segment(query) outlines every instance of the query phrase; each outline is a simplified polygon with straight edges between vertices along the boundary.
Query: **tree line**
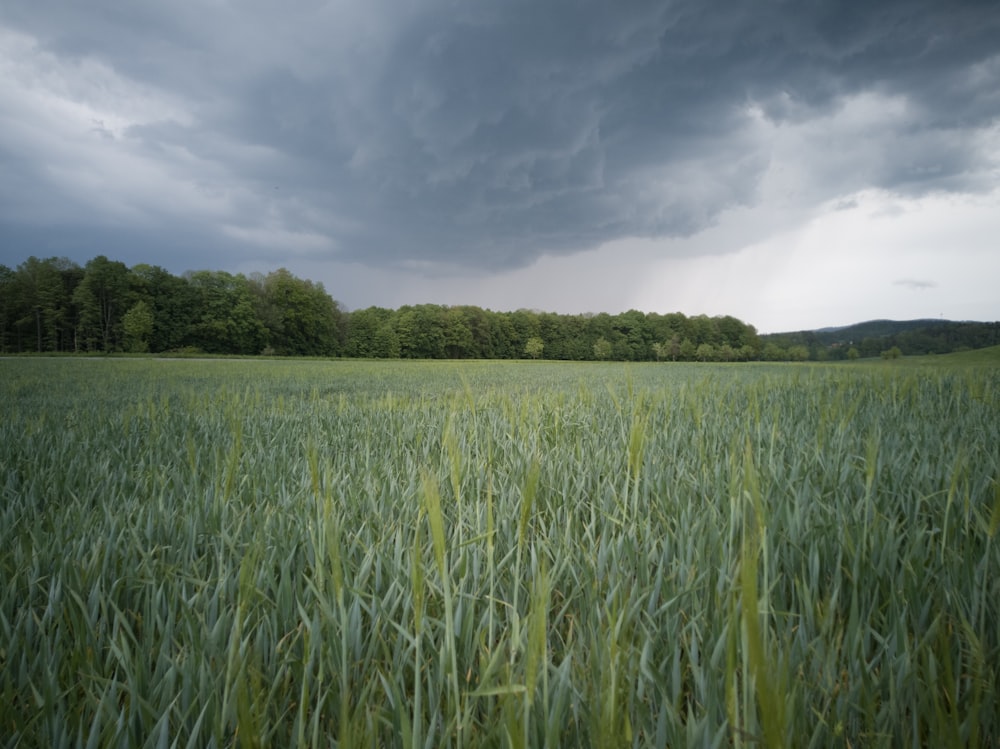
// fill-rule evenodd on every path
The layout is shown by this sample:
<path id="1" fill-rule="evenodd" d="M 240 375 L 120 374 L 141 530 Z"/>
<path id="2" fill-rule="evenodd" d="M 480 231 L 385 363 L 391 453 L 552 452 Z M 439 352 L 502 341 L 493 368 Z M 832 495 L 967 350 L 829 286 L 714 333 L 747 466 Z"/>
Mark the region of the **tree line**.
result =
<path id="1" fill-rule="evenodd" d="M 56 352 L 202 353 L 244 355 L 335 356 L 372 358 L 487 359 L 545 358 L 559 360 L 688 361 L 806 360 L 844 358 L 850 355 L 876 356 L 895 344 L 906 354 L 908 341 L 927 339 L 920 331 L 908 331 L 889 342 L 862 340 L 857 347 L 823 341 L 808 333 L 759 336 L 754 327 L 731 316 L 716 316 L 630 312 L 569 315 L 527 310 L 498 312 L 473 306 L 409 305 L 394 310 L 375 306 L 348 312 L 318 283 L 298 278 L 283 268 L 267 274 L 234 274 L 222 271 L 191 271 L 178 276 L 149 263 L 130 267 L 101 255 L 81 266 L 65 258 L 30 258 L 13 269 L 0 265 L 0 349 L 3 353 Z M 951 345 L 960 345 L 967 338 L 951 331 Z"/>
<path id="2" fill-rule="evenodd" d="M 616 360 L 733 361 L 759 358 L 761 344 L 754 328 L 735 318 L 646 313 L 633 310 L 618 314 L 569 315 L 525 310 L 498 312 L 473 306 L 409 305 L 393 310 L 376 306 L 348 312 L 317 283 L 296 277 L 285 269 L 250 276 L 219 271 L 193 271 L 177 276 L 156 265 L 141 264 L 130 267 L 101 255 L 81 266 L 65 258 L 29 258 L 14 269 L 0 265 L 0 349 L 3 353 L 52 352 L 208 353 L 212 354 L 326 356 L 382 358 L 537 358 L 571 360 Z"/>
<path id="3" fill-rule="evenodd" d="M 334 356 L 340 352 L 343 335 L 342 311 L 320 284 L 300 279 L 283 269 L 264 275 L 247 276 L 219 271 L 193 271 L 177 277 L 160 267 L 141 263 L 129 269 L 125 264 L 99 255 L 82 267 L 64 258 L 37 259 L 33 256 L 13 270 L 0 265 L 0 350 L 6 353 L 36 352 L 167 352 L 196 351 L 219 354 L 260 354 Z"/>

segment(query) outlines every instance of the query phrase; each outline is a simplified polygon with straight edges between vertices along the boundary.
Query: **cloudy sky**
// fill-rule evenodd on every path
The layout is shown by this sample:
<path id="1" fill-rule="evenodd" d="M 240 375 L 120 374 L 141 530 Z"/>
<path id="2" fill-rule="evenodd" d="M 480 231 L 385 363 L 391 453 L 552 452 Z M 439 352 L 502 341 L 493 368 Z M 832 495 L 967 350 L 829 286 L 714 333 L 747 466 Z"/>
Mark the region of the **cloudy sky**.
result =
<path id="1" fill-rule="evenodd" d="M 1000 320 L 1000 7 L 995 0 L 676 0 L 87 0 L 5 0 L 0 6 L 0 263 L 14 267 L 29 256 L 66 256 L 81 263 L 100 253 L 131 265 L 147 261 L 179 274 L 192 268 L 262 273 L 282 267 L 317 282 L 350 309 L 426 302 L 575 313 L 626 310 L 734 315 L 768 332 L 844 324 L 878 317 Z"/>

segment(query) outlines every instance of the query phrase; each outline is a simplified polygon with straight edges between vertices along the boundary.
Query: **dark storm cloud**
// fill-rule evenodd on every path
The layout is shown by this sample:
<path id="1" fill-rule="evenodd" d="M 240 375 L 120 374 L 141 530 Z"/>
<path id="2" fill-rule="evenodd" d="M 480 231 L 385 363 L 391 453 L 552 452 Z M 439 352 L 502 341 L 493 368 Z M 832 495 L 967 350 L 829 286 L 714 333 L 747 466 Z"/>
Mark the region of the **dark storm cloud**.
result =
<path id="1" fill-rule="evenodd" d="M 302 246 L 338 259 L 425 268 L 436 263 L 491 269 L 524 265 L 544 253 L 573 252 L 624 237 L 686 236 L 707 227 L 727 208 L 754 204 L 769 160 L 773 131 L 830 118 L 854 95 L 904 104 L 887 131 L 875 126 L 829 142 L 845 152 L 871 153 L 863 170 L 816 172 L 830 181 L 828 198 L 873 186 L 907 194 L 992 188 L 991 166 L 974 135 L 995 124 L 1000 113 L 1000 14 L 994 2 L 570 2 L 297 2 L 287 3 L 31 2 L 13 0 L 0 9 L 0 25 L 32 39 L 31 55 L 48 56 L 30 71 L 62 64 L 70 72 L 53 96 L 90 99 L 73 86 L 87 81 L 89 61 L 123 83 L 122 101 L 87 101 L 99 110 L 131 110 L 119 131 L 99 117 L 87 126 L 111 153 L 152 167 L 160 200 L 137 198 L 124 176 L 98 158 L 106 200 L 75 194 L 63 175 L 93 170 L 95 157 L 34 142 L 13 99 L 0 99 L 2 120 L 23 123 L 26 133 L 0 134 L 0 156 L 18 166 L 0 178 L 0 193 L 36 207 L 31 221 L 17 208 L 0 208 L 0 238 L 38 244 L 46 224 L 85 242 L 88 224 L 99 230 L 89 254 L 136 241 L 144 226 L 165 247 L 173 237 L 229 257 L 280 258 L 289 246 L 267 247 L 268 237 L 328 237 Z M 137 93 L 165 103 L 160 117 L 124 100 Z M 99 216 L 105 202 L 119 212 Z"/>

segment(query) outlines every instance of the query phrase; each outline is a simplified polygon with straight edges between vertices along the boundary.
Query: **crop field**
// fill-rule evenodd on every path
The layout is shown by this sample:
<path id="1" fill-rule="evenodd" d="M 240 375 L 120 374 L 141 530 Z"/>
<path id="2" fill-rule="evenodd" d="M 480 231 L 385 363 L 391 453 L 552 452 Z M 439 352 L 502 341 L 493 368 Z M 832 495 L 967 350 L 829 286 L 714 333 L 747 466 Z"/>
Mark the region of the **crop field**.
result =
<path id="1" fill-rule="evenodd" d="M 965 365 L 742 365 L 486 362 L 0 359 L 0 747 L 94 746 L 739 747 L 998 746 L 1000 733 L 1000 367 Z"/>

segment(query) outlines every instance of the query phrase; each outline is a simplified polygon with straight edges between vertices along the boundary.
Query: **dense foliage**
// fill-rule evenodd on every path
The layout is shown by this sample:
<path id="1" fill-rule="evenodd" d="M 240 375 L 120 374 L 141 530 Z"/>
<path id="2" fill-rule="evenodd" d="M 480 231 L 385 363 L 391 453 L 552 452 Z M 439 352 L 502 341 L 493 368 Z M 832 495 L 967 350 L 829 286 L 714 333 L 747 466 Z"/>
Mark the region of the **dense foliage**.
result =
<path id="1" fill-rule="evenodd" d="M 340 352 L 343 334 L 341 310 L 320 285 L 297 278 L 283 269 L 264 275 L 245 276 L 218 271 L 196 271 L 177 277 L 159 267 L 142 264 L 131 267 L 99 255 L 82 268 L 61 257 L 42 260 L 32 257 L 13 270 L 0 266 L 0 349 L 4 352 L 165 352 L 187 348 L 212 353 L 242 354 L 335 355 Z"/>
<path id="2" fill-rule="evenodd" d="M 733 317 L 628 312 L 570 315 L 525 310 L 498 312 L 473 306 L 413 305 L 394 310 L 374 307 L 347 312 L 320 285 L 297 278 L 286 270 L 248 276 L 218 271 L 195 271 L 176 277 L 160 267 L 141 264 L 131 268 L 99 255 L 82 268 L 65 258 L 29 259 L 13 270 L 0 265 L 0 353 L 45 352 L 202 352 L 214 354 L 340 356 L 363 358 L 610 360 L 627 361 L 804 361 L 878 356 L 895 348 L 905 354 L 937 353 L 1000 344 L 1000 323 L 948 323 L 928 320 L 921 326 L 870 323 L 833 333 L 820 331 L 759 336 L 753 327 Z"/>
<path id="3" fill-rule="evenodd" d="M 506 363 L 209 361 L 0 359 L 0 464 L 4 481 L 0 522 L 0 743 L 6 746 L 971 746 L 1000 746 L 1000 452 L 1000 374 L 995 367 L 957 368 Z"/>
<path id="4" fill-rule="evenodd" d="M 473 306 L 414 305 L 392 310 L 374 307 L 348 313 L 318 284 L 296 278 L 286 270 L 247 277 L 219 271 L 196 271 L 177 277 L 158 267 L 140 264 L 132 268 L 99 255 L 82 268 L 64 258 L 29 259 L 13 270 L 0 266 L 0 352 L 160 352 L 189 350 L 209 353 L 338 356 L 370 358 L 491 359 L 542 358 L 568 360 L 609 359 L 635 361 L 659 359 L 695 361 L 728 361 L 757 359 L 760 346 L 754 328 L 730 316 L 719 317 L 647 314 L 634 310 L 619 314 L 567 315 L 530 311 L 496 312 Z"/>
<path id="5" fill-rule="evenodd" d="M 451 359 L 521 359 L 650 361 L 655 360 L 692 361 L 745 361 L 757 358 L 759 347 L 755 329 L 732 317 L 686 316 L 680 313 L 660 314 L 632 310 L 614 315 L 606 314 L 569 315 L 533 311 L 497 312 L 470 306 L 415 305 L 392 310 L 371 307 L 348 314 L 344 355 L 353 357 Z"/>

